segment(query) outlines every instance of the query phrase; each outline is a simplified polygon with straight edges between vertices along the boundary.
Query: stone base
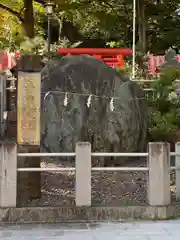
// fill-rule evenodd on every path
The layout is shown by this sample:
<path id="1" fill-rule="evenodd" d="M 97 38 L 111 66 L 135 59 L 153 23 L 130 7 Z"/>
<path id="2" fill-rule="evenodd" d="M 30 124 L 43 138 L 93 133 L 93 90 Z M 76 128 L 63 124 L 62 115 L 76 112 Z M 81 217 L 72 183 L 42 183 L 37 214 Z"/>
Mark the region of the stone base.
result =
<path id="1" fill-rule="evenodd" d="M 153 207 L 151 206 L 134 206 L 110 207 L 101 206 L 85 207 L 44 207 L 22 208 L 0 208 L 0 222 L 3 223 L 48 223 L 71 222 L 81 222 L 104 221 L 117 221 L 137 219 L 142 219 L 146 220 L 148 219 L 155 220 L 168 219 L 178 217 L 180 217 L 180 204 L 175 205 L 167 206 L 164 207 L 162 206 Z"/>
<path id="2" fill-rule="evenodd" d="M 25 205 L 30 201 L 34 199 L 39 199 L 41 196 L 41 172 L 18 172 L 17 175 L 17 206 Z M 40 157 L 18 157 L 18 168 L 40 168 L 40 161 L 41 161 Z M 18 151 L 22 153 L 28 153 L 26 152 L 33 153 L 37 153 L 41 152 L 39 146 L 19 146 L 19 147 Z"/>

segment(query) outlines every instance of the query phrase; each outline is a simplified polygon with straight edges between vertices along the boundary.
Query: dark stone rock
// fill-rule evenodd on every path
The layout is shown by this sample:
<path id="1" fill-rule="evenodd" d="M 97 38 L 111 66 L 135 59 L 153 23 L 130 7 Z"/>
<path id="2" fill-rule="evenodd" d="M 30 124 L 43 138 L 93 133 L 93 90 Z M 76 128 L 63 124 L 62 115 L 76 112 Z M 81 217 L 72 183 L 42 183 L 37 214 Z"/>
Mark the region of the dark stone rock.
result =
<path id="1" fill-rule="evenodd" d="M 144 92 L 136 84 L 131 82 L 112 68 L 91 56 L 80 56 L 69 56 L 56 60 L 52 60 L 42 71 L 42 146 L 44 151 L 51 152 L 74 152 L 76 142 L 81 141 L 89 141 L 92 145 L 92 152 L 96 151 L 115 152 L 136 152 L 143 151 L 146 144 L 147 122 L 147 107 Z M 110 105 L 111 97 L 114 97 L 114 111 L 110 111 Z M 68 95 L 68 105 L 64 106 L 65 92 L 71 92 Z M 92 100 L 89 109 L 87 106 L 87 100 L 90 94 L 92 94 Z"/>

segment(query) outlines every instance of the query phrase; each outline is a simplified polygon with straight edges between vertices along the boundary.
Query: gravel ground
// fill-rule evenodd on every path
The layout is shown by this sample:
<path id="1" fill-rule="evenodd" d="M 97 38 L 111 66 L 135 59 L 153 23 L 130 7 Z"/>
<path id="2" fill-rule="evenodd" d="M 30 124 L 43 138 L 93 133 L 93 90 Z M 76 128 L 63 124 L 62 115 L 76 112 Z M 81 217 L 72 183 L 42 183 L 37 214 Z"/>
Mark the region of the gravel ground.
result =
<path id="1" fill-rule="evenodd" d="M 148 204 L 147 197 L 147 187 L 148 173 L 142 172 L 92 172 L 92 205 L 123 205 L 144 204 Z M 30 202 L 27 206 L 54 206 L 71 205 L 75 205 L 75 174 L 71 172 L 53 173 L 47 172 L 42 172 L 42 195 L 41 199 Z M 74 165 L 71 161 L 68 165 L 67 162 L 54 159 L 49 160 L 41 162 L 43 167 L 73 167 Z M 141 160 L 137 160 L 122 166 L 141 167 L 146 166 L 146 161 Z M 175 191 L 175 186 L 174 182 L 175 178 L 175 174 L 171 172 L 171 185 L 170 187 L 172 195 L 172 199 L 174 199 Z"/>

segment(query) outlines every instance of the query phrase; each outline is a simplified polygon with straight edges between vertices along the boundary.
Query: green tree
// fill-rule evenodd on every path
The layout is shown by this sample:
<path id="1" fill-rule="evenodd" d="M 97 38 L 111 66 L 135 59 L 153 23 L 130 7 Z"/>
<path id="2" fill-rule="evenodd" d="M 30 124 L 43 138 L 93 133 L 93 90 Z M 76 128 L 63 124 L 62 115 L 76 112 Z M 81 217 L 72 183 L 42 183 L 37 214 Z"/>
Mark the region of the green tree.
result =
<path id="1" fill-rule="evenodd" d="M 87 38 L 98 38 L 107 41 L 110 39 L 120 42 L 122 46 L 132 47 L 132 32 L 133 10 L 133 0 L 57 0 L 53 0 L 57 6 L 56 13 L 61 20 L 65 19 L 78 28 L 80 33 Z M 136 20 L 136 48 L 142 52 L 150 51 L 156 54 L 164 54 L 164 51 L 170 46 L 180 47 L 180 18 L 176 16 L 175 11 L 179 6 L 179 0 L 167 1 L 169 0 L 136 0 L 137 4 L 136 9 L 137 9 Z M 44 13 L 45 0 L 1 0 L 0 8 L 5 10 L 14 15 L 22 25 L 24 30 L 24 34 L 29 37 L 33 37 L 35 35 L 40 19 L 40 13 Z M 76 39 L 77 41 L 82 39 Z"/>
<path id="2" fill-rule="evenodd" d="M 35 34 L 35 20 L 34 16 L 36 11 L 42 11 L 41 5 L 38 4 L 42 2 L 41 1 L 25 0 L 8 0 L 10 1 L 5 0 L 1 0 L 0 6 L 0 10 L 1 9 L 7 12 L 16 17 L 16 22 L 18 21 L 23 27 L 23 31 L 24 35 L 30 38 L 33 38 Z"/>

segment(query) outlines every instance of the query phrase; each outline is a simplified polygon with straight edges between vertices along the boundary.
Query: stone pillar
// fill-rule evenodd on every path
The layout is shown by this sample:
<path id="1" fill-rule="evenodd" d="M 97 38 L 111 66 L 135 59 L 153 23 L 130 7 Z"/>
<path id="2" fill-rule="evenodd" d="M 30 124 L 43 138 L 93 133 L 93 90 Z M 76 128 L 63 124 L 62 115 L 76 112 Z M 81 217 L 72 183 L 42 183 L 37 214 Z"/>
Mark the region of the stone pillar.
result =
<path id="1" fill-rule="evenodd" d="M 16 207 L 16 201 L 17 183 L 17 147 L 16 143 L 6 142 L 0 142 L 0 207 Z"/>
<path id="2" fill-rule="evenodd" d="M 149 177 L 148 190 L 148 194 L 149 204 L 152 205 L 169 205 L 170 203 L 170 144 L 168 143 L 154 142 L 150 143 L 149 144 Z"/>
<path id="3" fill-rule="evenodd" d="M 179 155 L 176 155 L 175 158 L 175 165 L 177 169 L 176 170 L 176 200 L 180 200 L 180 147 L 180 142 L 177 142 L 175 146 L 175 150 L 176 154 L 179 154 Z"/>
<path id="4" fill-rule="evenodd" d="M 29 201 L 40 198 L 41 194 L 41 172 L 18 172 L 17 177 L 17 202 L 18 206 L 24 205 L 25 204 Z M 17 164 L 18 168 L 40 168 L 40 157 L 18 157 L 18 162 Z M 40 152 L 40 150 L 39 146 L 22 146 L 18 147 L 18 152 L 25 153 L 36 153 Z"/>
<path id="5" fill-rule="evenodd" d="M 76 144 L 76 185 L 75 189 L 76 193 L 76 206 L 91 206 L 91 144 L 88 142 L 80 142 Z"/>
<path id="6" fill-rule="evenodd" d="M 18 79 L 17 90 L 18 94 L 17 99 L 17 125 L 18 133 L 17 131 L 18 152 L 27 152 L 31 153 L 36 152 L 40 152 L 40 110 L 41 102 L 40 104 L 41 94 L 41 60 L 40 56 L 34 55 L 29 55 L 22 56 L 18 64 Z M 30 200 L 40 198 L 41 194 L 41 172 L 18 172 L 18 176 L 17 201 L 18 205 L 25 205 Z M 40 157 L 18 157 L 18 167 L 40 168 Z"/>

